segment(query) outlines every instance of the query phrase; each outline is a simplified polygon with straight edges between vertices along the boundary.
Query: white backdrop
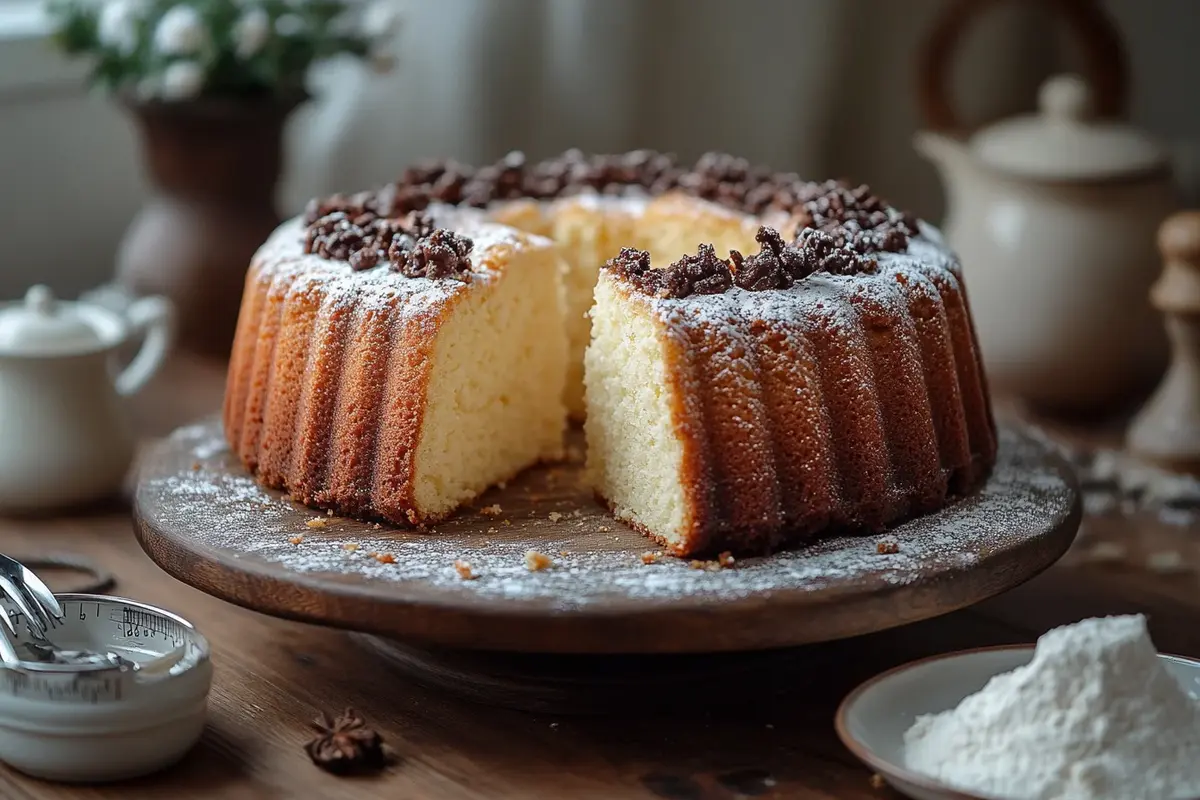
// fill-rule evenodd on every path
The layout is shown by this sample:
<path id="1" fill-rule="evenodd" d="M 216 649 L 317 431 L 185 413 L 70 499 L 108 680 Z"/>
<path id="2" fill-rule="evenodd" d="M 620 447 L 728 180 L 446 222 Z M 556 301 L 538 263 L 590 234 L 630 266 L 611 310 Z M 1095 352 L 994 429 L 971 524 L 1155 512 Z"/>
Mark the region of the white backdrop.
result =
<path id="1" fill-rule="evenodd" d="M 706 149 L 723 149 L 816 178 L 839 176 L 868 181 L 889 198 L 936 220 L 942 207 L 935 173 L 911 152 L 910 135 L 920 125 L 915 108 L 913 64 L 919 41 L 943 3 L 935 0 L 396 0 L 404 25 L 396 41 L 397 70 L 381 77 L 352 64 L 332 65 L 316 78 L 319 100 L 295 116 L 288 133 L 289 167 L 280 198 L 283 209 L 292 212 L 315 193 L 382 183 L 416 158 L 445 155 L 477 163 L 518 147 L 537 157 L 575 146 L 601 151 L 653 146 L 691 157 Z M 0 295 L 9 298 L 37 279 L 74 293 L 107 279 L 117 241 L 145 192 L 130 126 L 105 99 L 87 96 L 63 81 L 62 66 L 37 42 L 4 42 L 0 31 Z M 1133 69 L 1134 121 L 1181 145 L 1187 182 L 1200 185 L 1194 157 L 1200 137 L 1200 104 L 1194 103 L 1200 71 L 1200 3 L 1195 0 L 1107 0 L 1128 39 Z M 969 119 L 1031 107 L 1040 78 L 1070 62 L 1050 20 L 1030 4 L 1014 3 L 989 13 L 968 39 L 956 73 L 956 96 Z M 56 77 L 45 86 L 21 84 L 40 70 Z"/>

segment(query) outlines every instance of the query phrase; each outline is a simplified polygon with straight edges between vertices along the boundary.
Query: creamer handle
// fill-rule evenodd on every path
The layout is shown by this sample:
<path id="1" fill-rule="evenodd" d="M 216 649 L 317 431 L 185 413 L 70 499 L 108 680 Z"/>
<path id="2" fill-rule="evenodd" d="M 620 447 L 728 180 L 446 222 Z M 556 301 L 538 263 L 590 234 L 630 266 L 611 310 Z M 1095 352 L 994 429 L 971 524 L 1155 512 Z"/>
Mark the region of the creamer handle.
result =
<path id="1" fill-rule="evenodd" d="M 130 364 L 116 378 L 116 391 L 123 396 L 134 396 L 155 375 L 166 359 L 174 340 L 175 317 L 173 305 L 164 297 L 145 297 L 133 301 L 125 312 L 133 330 L 144 334 L 142 345 Z"/>

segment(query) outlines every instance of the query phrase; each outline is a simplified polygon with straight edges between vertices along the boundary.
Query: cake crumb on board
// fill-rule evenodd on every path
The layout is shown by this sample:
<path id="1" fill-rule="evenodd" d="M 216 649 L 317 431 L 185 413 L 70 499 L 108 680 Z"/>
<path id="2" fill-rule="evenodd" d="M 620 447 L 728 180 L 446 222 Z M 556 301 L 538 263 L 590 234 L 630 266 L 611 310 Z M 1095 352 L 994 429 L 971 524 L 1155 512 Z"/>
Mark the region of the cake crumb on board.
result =
<path id="1" fill-rule="evenodd" d="M 289 542 L 294 545 L 300 545 L 304 540 L 304 534 L 298 534 L 289 538 Z"/>
<path id="2" fill-rule="evenodd" d="M 327 517 L 317 517 L 306 521 L 306 527 L 313 529 L 322 529 L 326 527 L 329 521 Z"/>
<path id="3" fill-rule="evenodd" d="M 470 563 L 462 559 L 458 559 L 453 562 L 454 568 L 462 580 L 473 580 L 478 577 Z"/>
<path id="4" fill-rule="evenodd" d="M 492 517 L 498 517 L 502 512 L 502 507 L 498 504 L 494 504 L 487 506 L 480 509 L 479 513 L 485 516 Z"/>
<path id="5" fill-rule="evenodd" d="M 526 568 L 530 571 L 541 571 L 551 566 L 553 562 L 550 556 L 535 550 L 527 550 L 524 557 Z"/>

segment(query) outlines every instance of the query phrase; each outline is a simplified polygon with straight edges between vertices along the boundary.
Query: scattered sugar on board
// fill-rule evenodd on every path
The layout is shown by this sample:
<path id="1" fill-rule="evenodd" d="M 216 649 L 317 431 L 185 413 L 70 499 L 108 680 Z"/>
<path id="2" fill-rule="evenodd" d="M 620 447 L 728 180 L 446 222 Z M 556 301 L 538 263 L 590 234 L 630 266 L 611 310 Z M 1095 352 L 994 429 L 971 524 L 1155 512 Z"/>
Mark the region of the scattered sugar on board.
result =
<path id="1" fill-rule="evenodd" d="M 1030 663 L 991 679 L 983 688 L 946 712 L 918 717 L 904 737 L 906 766 L 961 790 L 1012 800 L 1164 800 L 1200 796 L 1200 705 L 1164 667 L 1147 632 L 1145 618 L 1137 615 L 1091 619 L 1052 630 L 1040 638 Z"/>
<path id="2" fill-rule="evenodd" d="M 581 550 L 573 527 L 527 527 L 542 552 L 571 551 L 572 557 L 552 570 L 529 572 L 523 560 L 529 537 L 501 542 L 459 530 L 464 519 L 452 519 L 428 533 L 381 528 L 338 518 L 319 531 L 309 531 L 302 548 L 288 543 L 296 531 L 297 506 L 258 485 L 238 467 L 221 438 L 219 422 L 213 421 L 179 430 L 173 435 L 187 443 L 187 452 L 176 475 L 152 480 L 148 488 L 155 493 L 169 492 L 176 501 L 156 510 L 160 525 L 202 531 L 206 545 L 282 565 L 297 572 L 354 575 L 381 580 L 419 583 L 486 598 L 555 600 L 562 608 L 580 607 L 621 598 L 647 600 L 708 596 L 726 599 L 799 588 L 818 590 L 833 584 L 872 580 L 884 585 L 902 585 L 919 580 L 929 568 L 968 569 L 982 556 L 1013 543 L 1022 532 L 1043 527 L 1048 507 L 1066 515 L 1070 502 L 1069 486 L 1041 464 L 1042 447 L 1002 429 L 1000 463 L 983 491 L 932 515 L 913 520 L 889 531 L 902 546 L 897 554 L 879 555 L 876 536 L 838 537 L 766 558 L 738 558 L 735 568 L 713 572 L 689 569 L 687 560 L 664 558 L 650 570 L 635 556 L 647 550 L 647 539 L 617 523 L 606 521 L 618 541 L 603 549 Z M 468 559 L 480 579 L 463 582 L 453 565 L 457 559 Z M 382 564 L 366 555 L 374 551 L 394 554 L 395 564 Z"/>
<path id="3" fill-rule="evenodd" d="M 1065 451 L 1065 456 L 1073 462 L 1079 473 L 1085 511 L 1094 516 L 1127 515 L 1143 512 L 1154 514 L 1161 523 L 1172 526 L 1187 527 L 1200 522 L 1200 481 L 1193 476 L 1171 472 L 1143 462 L 1123 452 L 1105 449 Z"/>

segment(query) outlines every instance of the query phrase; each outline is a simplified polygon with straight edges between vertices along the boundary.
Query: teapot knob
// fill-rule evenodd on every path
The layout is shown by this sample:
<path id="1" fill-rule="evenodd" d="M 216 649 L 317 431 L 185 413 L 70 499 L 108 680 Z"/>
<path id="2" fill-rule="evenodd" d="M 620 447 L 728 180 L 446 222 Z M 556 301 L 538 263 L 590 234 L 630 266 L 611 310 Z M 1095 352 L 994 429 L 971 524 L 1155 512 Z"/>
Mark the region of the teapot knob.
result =
<path id="1" fill-rule="evenodd" d="M 35 314 L 48 316 L 54 311 L 55 299 L 51 289 L 47 286 L 39 284 L 31 287 L 27 292 L 24 299 L 26 309 Z"/>
<path id="2" fill-rule="evenodd" d="M 1046 117 L 1053 120 L 1070 122 L 1090 118 L 1094 112 L 1093 94 L 1087 82 L 1081 76 L 1068 74 L 1051 77 L 1039 89 L 1039 108 Z"/>

